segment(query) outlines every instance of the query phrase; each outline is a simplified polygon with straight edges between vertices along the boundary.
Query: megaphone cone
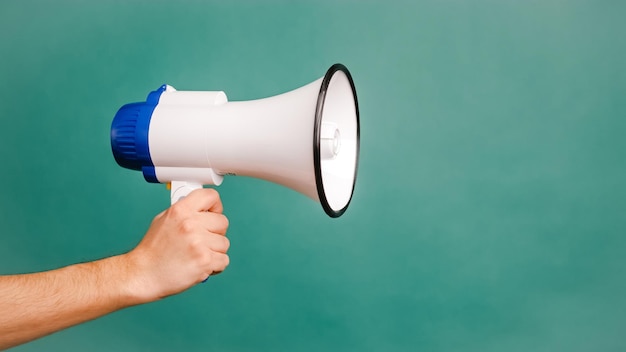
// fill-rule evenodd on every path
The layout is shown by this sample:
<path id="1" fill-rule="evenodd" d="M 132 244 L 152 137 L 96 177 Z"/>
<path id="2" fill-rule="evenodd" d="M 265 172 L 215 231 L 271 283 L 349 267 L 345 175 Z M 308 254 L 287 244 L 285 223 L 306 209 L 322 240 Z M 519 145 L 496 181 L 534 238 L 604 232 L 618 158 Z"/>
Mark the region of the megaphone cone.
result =
<path id="1" fill-rule="evenodd" d="M 356 179 L 359 154 L 359 113 L 355 87 L 348 69 L 340 64 L 335 64 L 319 79 L 298 89 L 272 97 L 249 101 L 229 102 L 223 92 L 177 91 L 170 86 L 164 86 L 149 94 L 145 103 L 134 103 L 123 106 L 115 116 L 111 130 L 111 141 L 114 157 L 120 166 L 142 171 L 147 181 L 164 183 L 185 181 L 198 187 L 204 184 L 220 185 L 225 175 L 238 175 L 258 178 L 286 186 L 320 202 L 326 213 L 333 218 L 343 214 L 351 201 Z M 176 197 L 184 196 L 192 187 Z M 173 188 L 172 202 L 176 202 Z"/>

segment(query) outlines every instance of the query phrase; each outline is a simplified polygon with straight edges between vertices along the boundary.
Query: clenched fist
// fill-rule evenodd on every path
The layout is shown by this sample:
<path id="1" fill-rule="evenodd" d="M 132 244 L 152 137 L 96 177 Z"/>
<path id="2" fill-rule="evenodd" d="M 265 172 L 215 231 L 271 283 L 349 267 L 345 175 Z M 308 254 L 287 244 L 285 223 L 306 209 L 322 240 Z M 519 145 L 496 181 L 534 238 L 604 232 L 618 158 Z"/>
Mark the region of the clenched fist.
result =
<path id="1" fill-rule="evenodd" d="M 136 248 L 127 254 L 129 272 L 134 274 L 133 288 L 142 301 L 151 301 L 181 292 L 193 285 L 203 281 L 210 275 L 222 272 L 229 265 L 229 258 L 226 253 L 230 244 L 225 235 L 228 227 L 228 220 L 223 214 L 223 207 L 218 192 L 213 189 L 199 189 L 192 192 L 186 197 L 155 217 L 145 236 Z"/>

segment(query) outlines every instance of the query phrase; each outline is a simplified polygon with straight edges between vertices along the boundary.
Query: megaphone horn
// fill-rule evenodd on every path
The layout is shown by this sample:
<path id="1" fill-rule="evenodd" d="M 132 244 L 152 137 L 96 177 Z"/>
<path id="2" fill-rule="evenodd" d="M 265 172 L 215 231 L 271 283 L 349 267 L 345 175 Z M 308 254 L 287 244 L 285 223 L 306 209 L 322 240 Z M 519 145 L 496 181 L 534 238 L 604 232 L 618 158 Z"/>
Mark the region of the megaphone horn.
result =
<path id="1" fill-rule="evenodd" d="M 272 97 L 248 101 L 229 102 L 223 91 L 178 91 L 166 84 L 149 94 L 145 102 L 127 104 L 121 107 L 114 118 L 111 129 L 111 144 L 114 157 L 120 166 L 141 171 L 148 182 L 172 184 L 171 197 L 173 203 L 194 189 L 207 185 L 220 185 L 225 175 L 238 175 L 258 178 L 286 186 L 320 202 L 325 212 L 332 217 L 340 217 L 349 205 L 354 191 L 359 157 L 360 132 L 359 111 L 354 82 L 347 68 L 341 64 L 332 65 L 323 77 L 298 89 Z"/>

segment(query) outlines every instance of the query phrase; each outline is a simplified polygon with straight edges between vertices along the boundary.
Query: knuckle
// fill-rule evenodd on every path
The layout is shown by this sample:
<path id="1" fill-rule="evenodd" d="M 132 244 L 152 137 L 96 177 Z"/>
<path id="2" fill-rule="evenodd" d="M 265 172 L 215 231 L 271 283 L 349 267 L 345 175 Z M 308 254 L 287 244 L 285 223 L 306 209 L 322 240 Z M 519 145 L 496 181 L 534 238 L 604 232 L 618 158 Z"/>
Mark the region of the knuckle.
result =
<path id="1" fill-rule="evenodd" d="M 179 219 L 183 217 L 184 217 L 185 211 L 183 207 L 180 203 L 176 203 L 169 208 L 167 212 L 169 216 L 170 217 L 174 219 Z"/>
<path id="2" fill-rule="evenodd" d="M 204 251 L 198 259 L 198 266 L 206 268 L 211 266 L 211 262 L 212 264 L 214 260 L 214 257 L 213 252 L 209 251 Z"/>
<path id="3" fill-rule="evenodd" d="M 221 235 L 225 235 L 227 231 L 229 224 L 229 222 L 227 218 L 221 214 L 219 214 L 219 216 L 212 219 L 210 227 L 212 228 L 214 232 Z"/>
<path id="4" fill-rule="evenodd" d="M 191 243 L 190 241 L 188 248 L 189 258 L 195 261 L 197 261 L 202 262 L 206 256 L 207 255 L 206 251 L 202 250 L 200 245 L 199 245 L 198 241 L 192 241 Z"/>
<path id="5" fill-rule="evenodd" d="M 229 220 L 226 216 L 222 214 L 222 224 L 224 229 L 227 229 L 229 226 Z"/>
<path id="6" fill-rule="evenodd" d="M 220 256 L 215 258 L 215 260 L 212 264 L 214 271 L 218 271 L 221 272 L 226 269 L 230 263 L 230 259 L 229 256 L 225 254 L 221 254 Z"/>
<path id="7" fill-rule="evenodd" d="M 196 227 L 195 222 L 191 219 L 184 219 L 180 221 L 180 225 L 179 227 L 182 234 L 189 234 L 194 232 Z"/>
<path id="8" fill-rule="evenodd" d="M 220 196 L 218 192 L 213 188 L 206 188 L 205 191 L 207 195 L 208 196 L 218 201 L 220 200 Z"/>
<path id="9" fill-rule="evenodd" d="M 230 241 L 227 237 L 223 236 L 222 235 L 223 241 L 222 239 L 223 243 L 223 247 L 225 251 L 229 249 L 230 245 Z"/>

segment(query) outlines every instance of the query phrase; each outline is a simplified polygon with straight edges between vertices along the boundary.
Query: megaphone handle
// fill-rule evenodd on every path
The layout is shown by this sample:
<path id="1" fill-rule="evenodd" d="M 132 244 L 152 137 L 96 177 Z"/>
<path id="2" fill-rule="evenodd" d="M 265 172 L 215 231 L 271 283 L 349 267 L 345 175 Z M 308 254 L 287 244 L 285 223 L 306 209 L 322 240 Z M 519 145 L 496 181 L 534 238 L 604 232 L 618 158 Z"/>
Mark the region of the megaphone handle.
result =
<path id="1" fill-rule="evenodd" d="M 195 182 L 179 181 L 173 181 L 170 183 L 171 191 L 171 206 L 177 202 L 187 196 L 188 194 L 197 189 L 203 188 L 203 184 Z M 209 276 L 203 280 L 202 283 L 206 282 L 210 276 Z"/>
<path id="2" fill-rule="evenodd" d="M 195 190 L 204 187 L 201 183 L 194 182 L 180 181 L 171 181 L 171 206 L 177 202 L 188 195 L 190 193 Z"/>

